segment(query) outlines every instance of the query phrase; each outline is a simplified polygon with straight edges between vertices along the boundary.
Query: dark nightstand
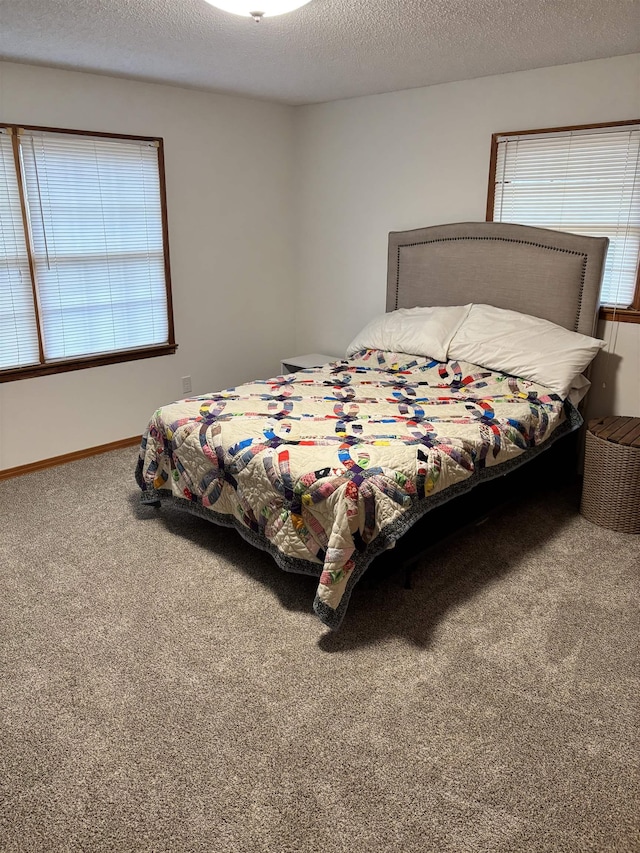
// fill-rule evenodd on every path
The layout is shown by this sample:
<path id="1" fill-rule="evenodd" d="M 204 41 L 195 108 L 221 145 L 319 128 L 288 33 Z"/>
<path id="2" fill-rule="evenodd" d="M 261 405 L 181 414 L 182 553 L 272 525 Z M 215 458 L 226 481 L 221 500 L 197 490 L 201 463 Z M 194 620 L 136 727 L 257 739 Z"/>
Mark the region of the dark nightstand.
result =
<path id="1" fill-rule="evenodd" d="M 339 360 L 339 357 L 320 353 L 313 353 L 309 354 L 301 355 L 291 357 L 282 360 L 281 365 L 281 370 L 283 374 L 297 372 L 303 369 L 318 367 L 324 364 Z"/>

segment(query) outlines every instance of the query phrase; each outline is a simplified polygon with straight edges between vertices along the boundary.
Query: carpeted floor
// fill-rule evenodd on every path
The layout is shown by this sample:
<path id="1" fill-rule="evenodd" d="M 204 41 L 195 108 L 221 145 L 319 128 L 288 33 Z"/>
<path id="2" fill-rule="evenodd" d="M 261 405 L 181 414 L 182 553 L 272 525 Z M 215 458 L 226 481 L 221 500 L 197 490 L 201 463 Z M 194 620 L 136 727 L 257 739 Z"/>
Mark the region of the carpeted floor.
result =
<path id="1" fill-rule="evenodd" d="M 112 453 L 0 483 L 1 552 L 0 557 L 0 849 L 5 853 L 40 851 L 205 851 L 209 853 L 411 853 L 640 851 L 638 752 L 638 609 L 640 538 L 599 529 L 581 518 L 569 493 L 517 501 L 493 518 L 434 547 L 414 576 L 414 590 L 403 590 L 401 572 L 376 573 L 355 592 L 341 632 L 329 635 L 311 611 L 315 580 L 281 573 L 268 555 L 251 549 L 236 533 L 169 509 L 140 508 L 133 476 L 135 449 Z"/>

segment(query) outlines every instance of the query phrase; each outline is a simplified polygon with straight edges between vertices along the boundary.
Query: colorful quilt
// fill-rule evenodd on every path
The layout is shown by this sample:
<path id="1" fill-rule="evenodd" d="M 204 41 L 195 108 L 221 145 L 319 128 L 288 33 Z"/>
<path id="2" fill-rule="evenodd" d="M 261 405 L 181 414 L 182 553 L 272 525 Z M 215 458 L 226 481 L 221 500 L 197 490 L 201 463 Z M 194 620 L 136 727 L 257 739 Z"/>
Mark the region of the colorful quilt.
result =
<path id="1" fill-rule="evenodd" d="M 171 498 L 187 508 L 218 523 L 236 527 L 249 541 L 271 552 L 282 568 L 320 576 L 314 608 L 325 624 L 334 629 L 341 623 L 353 586 L 376 554 L 391 546 L 426 511 L 483 478 L 509 469 L 550 439 L 578 426 L 581 418 L 569 404 L 539 385 L 463 362 L 438 363 L 431 359 L 366 349 L 348 360 L 169 404 L 156 411 L 143 438 L 136 475 L 144 503 Z"/>

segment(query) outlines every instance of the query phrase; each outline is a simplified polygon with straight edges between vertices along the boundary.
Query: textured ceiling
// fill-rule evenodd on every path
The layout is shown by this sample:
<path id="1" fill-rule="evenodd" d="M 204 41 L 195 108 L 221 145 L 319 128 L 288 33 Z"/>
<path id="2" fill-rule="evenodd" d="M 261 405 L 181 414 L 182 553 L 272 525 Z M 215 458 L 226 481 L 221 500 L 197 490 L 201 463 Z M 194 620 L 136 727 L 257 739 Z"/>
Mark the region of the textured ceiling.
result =
<path id="1" fill-rule="evenodd" d="M 315 0 L 291 14 L 265 19 L 260 24 L 218 10 L 202 0 L 0 0 L 0 57 L 9 60 L 62 67 L 253 96 L 296 105 L 392 91 L 507 72 L 640 52 L 640 0 L 366 0 Z"/>

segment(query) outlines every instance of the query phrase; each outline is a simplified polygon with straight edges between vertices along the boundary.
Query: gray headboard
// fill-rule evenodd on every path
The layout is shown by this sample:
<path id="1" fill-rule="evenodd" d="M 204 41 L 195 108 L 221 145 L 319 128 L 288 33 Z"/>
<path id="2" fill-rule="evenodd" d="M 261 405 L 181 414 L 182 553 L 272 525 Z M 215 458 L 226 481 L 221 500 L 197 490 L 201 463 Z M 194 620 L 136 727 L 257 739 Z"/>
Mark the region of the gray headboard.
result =
<path id="1" fill-rule="evenodd" d="M 603 268 L 608 242 L 607 238 L 586 237 L 552 230 L 512 224 L 487 222 L 469 222 L 435 226 L 403 232 L 390 232 L 389 239 L 387 295 L 386 311 L 406 307 L 485 303 L 547 319 L 572 330 L 591 336 L 595 330 Z"/>

